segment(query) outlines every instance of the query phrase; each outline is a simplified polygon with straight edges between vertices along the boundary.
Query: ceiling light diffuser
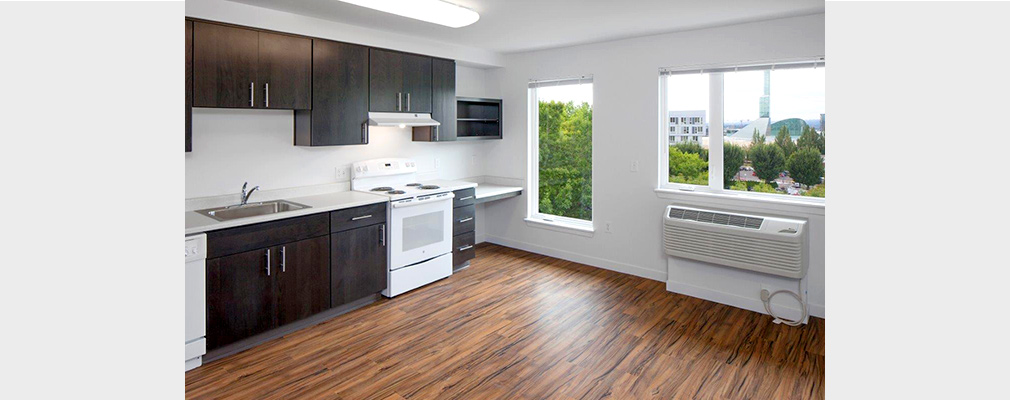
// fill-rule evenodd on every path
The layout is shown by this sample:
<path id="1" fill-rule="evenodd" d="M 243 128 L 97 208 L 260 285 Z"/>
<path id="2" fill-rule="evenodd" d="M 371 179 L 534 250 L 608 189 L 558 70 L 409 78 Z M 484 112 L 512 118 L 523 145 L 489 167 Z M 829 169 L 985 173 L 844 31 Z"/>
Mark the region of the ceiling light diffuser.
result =
<path id="1" fill-rule="evenodd" d="M 480 17 L 478 13 L 470 9 L 440 0 L 338 0 L 343 2 L 401 16 L 455 28 L 463 27 L 475 23 Z"/>

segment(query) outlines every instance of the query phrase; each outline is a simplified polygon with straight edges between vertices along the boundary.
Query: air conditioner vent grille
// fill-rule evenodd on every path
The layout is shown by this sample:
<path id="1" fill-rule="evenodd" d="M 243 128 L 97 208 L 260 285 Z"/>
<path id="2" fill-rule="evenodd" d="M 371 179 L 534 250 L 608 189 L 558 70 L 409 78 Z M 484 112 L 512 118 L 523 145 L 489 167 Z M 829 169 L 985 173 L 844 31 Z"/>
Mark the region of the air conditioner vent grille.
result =
<path id="1" fill-rule="evenodd" d="M 763 222 L 762 218 L 749 217 L 713 212 L 692 210 L 688 209 L 670 208 L 669 217 L 672 218 L 686 220 L 691 220 L 699 222 L 720 225 L 725 225 L 751 229 L 760 229 Z"/>

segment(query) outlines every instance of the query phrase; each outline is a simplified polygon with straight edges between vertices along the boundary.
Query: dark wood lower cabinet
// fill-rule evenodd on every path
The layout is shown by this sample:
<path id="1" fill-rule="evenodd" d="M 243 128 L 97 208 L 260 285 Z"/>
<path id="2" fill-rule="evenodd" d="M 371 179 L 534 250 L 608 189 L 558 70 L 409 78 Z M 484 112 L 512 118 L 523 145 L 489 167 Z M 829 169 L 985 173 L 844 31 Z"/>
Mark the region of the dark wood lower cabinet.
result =
<path id="1" fill-rule="evenodd" d="M 330 298 L 329 275 L 330 244 L 327 235 L 275 247 L 277 251 L 277 273 L 279 325 L 283 325 L 306 318 L 329 308 Z"/>
<path id="2" fill-rule="evenodd" d="M 331 307 L 336 307 L 382 291 L 387 287 L 386 225 L 382 223 L 338 232 L 331 235 L 331 258 L 330 262 L 331 274 Z"/>
<path id="3" fill-rule="evenodd" d="M 274 334 L 274 330 L 311 317 L 336 307 L 374 296 L 386 288 L 387 274 L 386 221 L 386 202 L 328 213 L 322 213 L 209 232 L 206 280 L 207 294 L 207 349 L 211 350 L 241 347 Z M 364 219 L 344 221 L 348 215 L 372 215 L 367 226 L 355 225 Z M 333 225 L 335 232 L 330 231 L 330 219 L 335 221 Z M 244 341 L 261 333 L 265 335 Z"/>
<path id="4" fill-rule="evenodd" d="M 276 283 L 273 275 L 276 271 L 267 271 L 267 266 L 273 263 L 273 255 L 267 256 L 268 249 L 258 249 L 208 260 L 206 271 L 207 315 L 207 348 L 213 349 L 254 335 L 278 327 Z"/>

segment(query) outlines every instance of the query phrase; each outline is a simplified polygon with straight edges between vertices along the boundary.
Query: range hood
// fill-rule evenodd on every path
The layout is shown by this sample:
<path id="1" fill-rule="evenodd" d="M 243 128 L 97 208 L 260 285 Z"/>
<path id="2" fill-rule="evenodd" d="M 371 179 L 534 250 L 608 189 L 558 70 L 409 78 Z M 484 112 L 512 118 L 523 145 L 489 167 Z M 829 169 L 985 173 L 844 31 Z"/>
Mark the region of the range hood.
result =
<path id="1" fill-rule="evenodd" d="M 427 113 L 408 113 L 386 112 L 368 112 L 368 125 L 373 126 L 423 127 L 430 126 L 440 126 L 439 122 L 431 118 L 431 114 Z"/>

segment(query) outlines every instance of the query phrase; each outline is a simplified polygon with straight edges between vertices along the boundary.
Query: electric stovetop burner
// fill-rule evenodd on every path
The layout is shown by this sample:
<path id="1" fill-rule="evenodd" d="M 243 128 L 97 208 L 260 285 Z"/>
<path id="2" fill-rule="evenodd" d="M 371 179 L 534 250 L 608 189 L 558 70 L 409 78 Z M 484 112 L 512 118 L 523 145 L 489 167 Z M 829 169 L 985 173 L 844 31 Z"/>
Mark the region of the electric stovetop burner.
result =
<path id="1" fill-rule="evenodd" d="M 405 194 L 406 192 L 402 190 L 391 190 L 386 192 L 386 193 L 392 195 Z"/>
<path id="2" fill-rule="evenodd" d="M 415 187 L 422 186 L 422 184 L 420 183 L 408 183 L 410 184 L 406 184 L 406 186 L 411 187 Z"/>
<path id="3" fill-rule="evenodd" d="M 427 190 L 439 189 L 440 187 L 436 185 L 422 185 L 418 188 L 422 189 Z"/>
<path id="4" fill-rule="evenodd" d="M 370 190 L 372 191 L 392 191 L 394 188 L 386 186 L 382 186 L 384 187 L 377 187 Z"/>

